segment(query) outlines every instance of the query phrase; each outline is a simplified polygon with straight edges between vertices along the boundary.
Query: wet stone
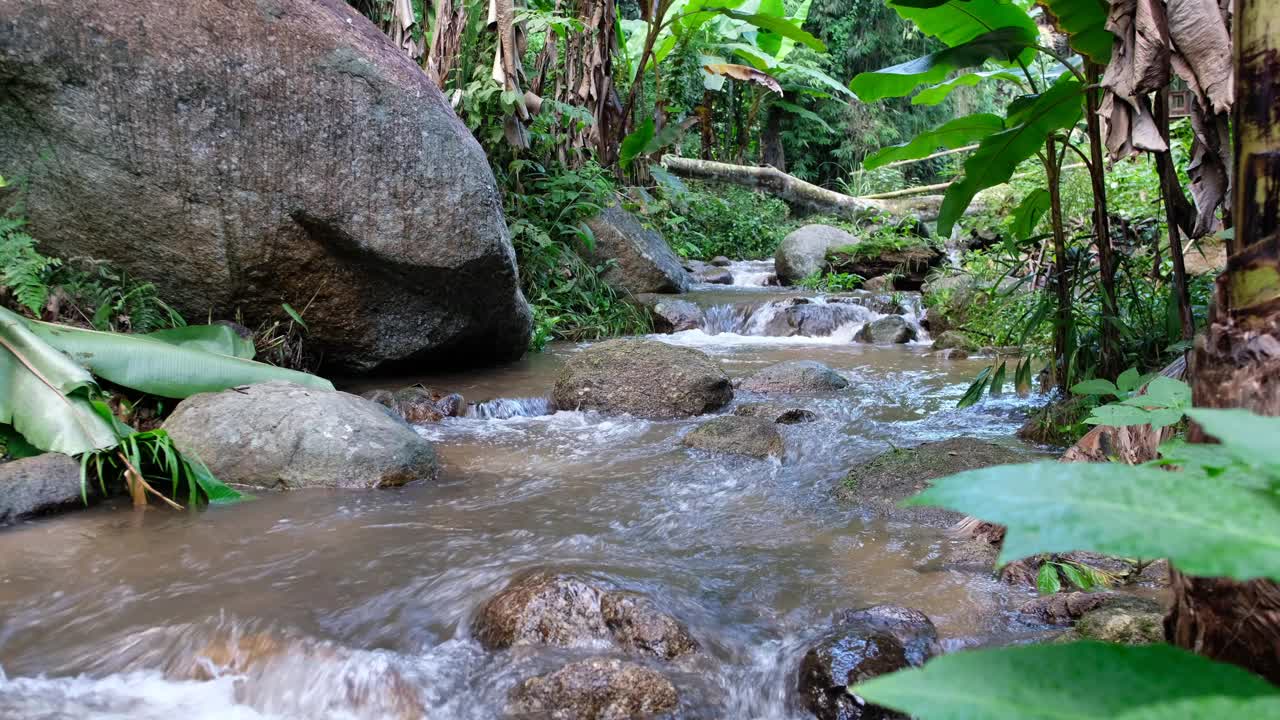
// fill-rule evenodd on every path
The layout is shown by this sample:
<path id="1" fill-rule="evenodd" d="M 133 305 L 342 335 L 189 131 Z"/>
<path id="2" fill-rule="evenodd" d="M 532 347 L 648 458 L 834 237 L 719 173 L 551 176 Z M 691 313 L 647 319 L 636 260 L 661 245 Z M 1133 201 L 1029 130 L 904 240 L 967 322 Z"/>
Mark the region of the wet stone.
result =
<path id="1" fill-rule="evenodd" d="M 631 662 L 608 658 L 594 658 L 583 661 L 571 663 L 550 674 L 526 679 L 511 692 L 506 712 L 511 717 L 526 720 L 639 720 L 674 711 L 678 703 L 678 694 L 673 684 L 659 672 Z"/>
<path id="2" fill-rule="evenodd" d="M 472 631 L 481 645 L 493 651 L 520 645 L 544 645 L 576 647 L 610 644 L 640 655 L 667 660 L 697 651 L 698 645 L 683 624 L 658 610 L 648 599 L 631 594 L 604 590 L 577 577 L 538 572 L 516 580 L 485 603 L 472 623 Z"/>
<path id="3" fill-rule="evenodd" d="M 917 335 L 916 329 L 902 317 L 897 315 L 889 315 L 867 323 L 856 335 L 854 339 L 860 342 L 876 344 L 903 344 L 914 340 Z"/>
<path id="4" fill-rule="evenodd" d="M 778 424 L 798 424 L 816 421 L 819 415 L 807 409 L 769 403 L 746 403 L 735 408 L 734 414 L 738 416 L 762 418 Z"/>
<path id="5" fill-rule="evenodd" d="M 821 720 L 876 720 L 906 718 L 894 711 L 867 703 L 847 693 L 848 685 L 923 663 L 937 653 L 936 630 L 926 616 L 916 610 L 894 606 L 876 606 L 871 608 L 847 611 L 838 615 L 831 629 L 812 646 L 802 660 L 799 668 L 797 690 L 802 704 Z"/>
<path id="6" fill-rule="evenodd" d="M 779 363 L 765 368 L 744 379 L 741 385 L 742 390 L 763 393 L 810 393 L 831 392 L 847 388 L 849 381 L 829 367 L 819 362 L 803 360 L 796 360 Z"/>
<path id="7" fill-rule="evenodd" d="M 783 438 L 777 429 L 777 423 L 758 417 L 746 417 L 734 415 L 717 417 L 703 423 L 682 438 L 682 444 L 692 448 L 714 452 L 743 455 L 756 458 L 782 455 L 784 448 Z"/>

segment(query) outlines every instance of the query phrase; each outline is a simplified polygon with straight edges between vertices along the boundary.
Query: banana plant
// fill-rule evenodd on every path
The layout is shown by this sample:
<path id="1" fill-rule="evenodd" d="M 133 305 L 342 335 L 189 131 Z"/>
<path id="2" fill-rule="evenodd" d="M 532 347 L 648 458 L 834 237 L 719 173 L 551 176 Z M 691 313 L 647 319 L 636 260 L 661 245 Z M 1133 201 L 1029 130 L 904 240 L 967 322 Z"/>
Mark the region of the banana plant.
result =
<path id="1" fill-rule="evenodd" d="M 122 467 L 136 503 L 142 504 L 145 491 L 163 497 L 150 486 L 141 469 L 147 457 L 166 470 L 177 490 L 180 479 L 187 478 L 193 500 L 199 493 L 211 500 L 233 499 L 237 495 L 217 481 L 196 458 L 184 458 L 170 445 L 162 430 L 138 433 L 115 419 L 94 376 L 143 393 L 175 399 L 271 380 L 284 380 L 318 389 L 333 390 L 332 384 L 320 377 L 252 361 L 253 346 L 229 327 L 220 325 L 189 326 L 142 335 L 109 333 L 26 319 L 0 307 L 0 434 L 10 449 L 57 452 L 82 458 L 82 468 L 95 467 L 101 475 L 105 463 Z"/>

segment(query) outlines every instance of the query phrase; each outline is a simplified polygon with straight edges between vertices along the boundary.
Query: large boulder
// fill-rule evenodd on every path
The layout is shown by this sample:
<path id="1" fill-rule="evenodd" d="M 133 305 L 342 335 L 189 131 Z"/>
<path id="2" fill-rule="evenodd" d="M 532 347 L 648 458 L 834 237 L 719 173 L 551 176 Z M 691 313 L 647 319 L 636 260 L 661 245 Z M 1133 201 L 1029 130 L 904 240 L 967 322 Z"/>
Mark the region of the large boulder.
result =
<path id="1" fill-rule="evenodd" d="M 959 472 L 997 465 L 1025 462 L 1030 458 L 1006 446 L 975 438 L 961 437 L 938 442 L 925 443 L 913 449 L 894 448 L 849 471 L 836 493 L 841 500 L 855 504 L 871 514 L 896 521 L 947 528 L 963 517 L 960 513 L 933 507 L 900 508 L 900 502 L 929 487 L 929 481 Z"/>
<path id="2" fill-rule="evenodd" d="M 734 395 L 730 380 L 718 363 L 702 352 L 653 340 L 619 339 L 595 344 L 571 357 L 558 374 L 553 393 L 556 405 L 563 409 L 596 410 L 609 413 L 628 413 L 634 416 L 655 419 L 667 419 L 692 416 L 714 411 L 728 403 Z"/>
<path id="3" fill-rule="evenodd" d="M 378 29 L 342 0 L 264 0 L 260 2 L 63 2 L 59 0 L 0 0 L 0 88 L 0 165 L 5 175 L 23 179 L 16 193 L 44 250 L 54 254 L 97 258 L 156 285 L 162 297 L 189 317 L 242 315 L 250 325 L 284 317 L 281 302 L 305 308 L 309 343 L 334 367 L 361 371 L 396 363 L 493 361 L 518 357 L 527 347 L 532 318 L 520 287 L 499 193 L 482 150 L 433 82 Z"/>
<path id="4" fill-rule="evenodd" d="M 351 394 L 307 388 L 290 383 L 277 381 L 214 393 L 202 393 L 183 400 L 164 424 L 176 447 L 201 459 L 219 479 L 225 482 L 270 489 L 331 488 L 365 488 L 398 486 L 415 480 L 436 478 L 438 468 L 434 448 L 406 423 L 379 404 Z"/>
<path id="5" fill-rule="evenodd" d="M 736 454 L 759 458 L 781 455 L 784 448 L 783 439 L 774 422 L 766 418 L 735 415 L 715 417 L 703 423 L 682 438 L 682 444 L 691 448 L 720 453 Z"/>
<path id="6" fill-rule="evenodd" d="M 851 246 L 858 242 L 857 238 L 841 229 L 826 225 L 812 224 L 800 227 L 786 236 L 775 251 L 775 267 L 778 280 L 785 285 L 791 285 L 811 275 L 826 270 L 826 255 L 832 248 Z"/>
<path id="7" fill-rule="evenodd" d="M 80 463 L 69 456 L 57 453 L 48 453 L 37 456 L 0 463 L 0 525 L 20 521 L 31 517 L 84 506 L 81 492 Z M 89 483 L 87 498 L 90 502 L 97 500 L 96 483 Z"/>
<path id="8" fill-rule="evenodd" d="M 527 679 L 512 689 L 506 713 L 513 718 L 568 720 L 643 720 L 674 711 L 678 703 L 678 694 L 672 683 L 660 673 L 635 663 L 609 658 L 594 658 L 571 663 L 550 674 Z"/>
<path id="9" fill-rule="evenodd" d="M 816 361 L 794 360 L 775 364 L 758 371 L 742 381 L 740 388 L 751 392 L 768 393 L 811 393 L 832 392 L 846 388 L 849 384 L 848 380 L 829 367 Z"/>
<path id="10" fill-rule="evenodd" d="M 913 340 L 918 336 L 915 327 L 902 317 L 898 315 L 888 315 L 866 323 L 853 338 L 860 342 L 876 344 L 903 344 Z"/>
<path id="11" fill-rule="evenodd" d="M 677 293 L 686 291 L 690 283 L 690 276 L 684 269 L 679 258 L 657 231 L 644 227 L 634 215 L 617 206 L 609 206 L 585 222 L 594 235 L 593 249 L 585 255 L 592 262 L 614 261 L 602 276 L 607 283 L 619 289 L 633 294 L 644 293 Z"/>
<path id="12" fill-rule="evenodd" d="M 861 610 L 847 611 L 838 615 L 833 625 L 803 657 L 798 674 L 797 690 L 803 705 L 821 720 L 886 720 L 906 717 L 888 709 L 869 704 L 847 692 L 848 685 L 909 667 L 920 666 L 938 652 L 936 629 L 926 616 L 916 610 L 892 606 L 878 606 Z"/>
<path id="13" fill-rule="evenodd" d="M 608 642 L 632 653 L 664 660 L 669 660 L 697 651 L 698 645 L 681 622 L 658 610 L 648 599 L 633 594 L 606 590 L 574 576 L 537 572 L 516 579 L 482 606 L 472 623 L 472 633 L 485 648 L 496 650 L 520 645 L 587 646 Z"/>

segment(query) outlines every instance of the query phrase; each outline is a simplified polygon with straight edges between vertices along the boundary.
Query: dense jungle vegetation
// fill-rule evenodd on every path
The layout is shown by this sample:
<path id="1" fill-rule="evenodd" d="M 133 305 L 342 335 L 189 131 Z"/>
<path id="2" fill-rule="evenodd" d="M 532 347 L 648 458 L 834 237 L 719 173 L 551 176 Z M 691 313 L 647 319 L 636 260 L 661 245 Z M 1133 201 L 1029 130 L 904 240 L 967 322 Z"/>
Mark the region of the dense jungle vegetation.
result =
<path id="1" fill-rule="evenodd" d="M 1231 28 L 1216 4 L 1160 3 L 1159 17 L 1096 0 L 528 0 L 350 0 L 430 76 L 484 149 L 501 190 L 523 290 L 534 310 L 533 350 L 554 339 L 589 340 L 648 332 L 651 316 L 633 297 L 601 279 L 608 263 L 585 259 L 595 240 L 585 221 L 613 203 L 632 211 L 686 260 L 767 258 L 800 225 L 822 223 L 845 229 L 863 242 L 841 251 L 874 255 L 920 243 L 949 251 L 953 261 L 931 272 L 923 291 L 935 331 L 958 347 L 995 348 L 993 364 L 974 379 L 960 406 L 1031 387 L 1034 372 L 1057 399 L 1038 439 L 1070 443 L 1091 432 L 1102 462 L 1038 463 L 973 470 L 941 480 L 909 502 L 953 509 L 1004 526 L 1001 562 L 1078 550 L 1171 561 L 1175 606 L 1165 625 L 1169 644 L 1133 648 L 1083 642 L 965 651 L 878 679 L 850 678 L 849 694 L 925 719 L 1063 717 L 1280 717 L 1280 551 L 1280 495 L 1277 300 L 1280 296 L 1280 241 L 1276 232 L 1277 136 L 1264 98 L 1280 81 L 1243 72 L 1240 46 L 1275 54 L 1275 3 L 1238 0 Z M 201 464 L 173 452 L 162 430 L 125 424 L 96 390 L 119 387 L 170 400 L 271 377 L 331 387 L 305 371 L 305 309 L 284 308 L 293 322 L 262 327 L 250 341 L 220 325 L 190 325 L 149 286 L 101 264 L 45 257 L 22 227 L 20 206 L 0 220 L 4 346 L 42 357 L 58 380 L 39 386 L 51 411 L 20 426 L 17 393 L 0 392 L 7 451 L 54 450 L 82 457 L 86 483 L 123 474 L 138 504 L 149 494 L 198 502 L 235 499 Z M 793 198 L 747 173 L 764 165 L 822 192 L 827 210 L 802 213 Z M 802 282 L 828 292 L 854 289 L 864 279 L 833 267 Z M 898 200 L 935 195 L 926 239 Z M 1189 111 L 1173 118 L 1170 96 L 1187 97 Z M 679 171 L 672 159 L 697 160 L 702 174 Z M 198 371 L 174 380 L 173 367 L 189 361 Z M 1142 45 L 1153 35 L 1166 38 L 1158 53 Z M 140 368 L 139 355 L 170 359 Z"/>

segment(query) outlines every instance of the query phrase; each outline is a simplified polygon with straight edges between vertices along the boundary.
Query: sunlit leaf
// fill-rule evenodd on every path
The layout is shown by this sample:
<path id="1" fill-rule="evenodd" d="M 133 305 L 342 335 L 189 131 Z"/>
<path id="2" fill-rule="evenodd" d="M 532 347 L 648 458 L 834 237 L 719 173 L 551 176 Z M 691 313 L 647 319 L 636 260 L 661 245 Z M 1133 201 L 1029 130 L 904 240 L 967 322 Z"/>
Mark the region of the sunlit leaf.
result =
<path id="1" fill-rule="evenodd" d="M 931 130 L 920 133 L 908 143 L 890 146 L 881 149 L 866 158 L 863 163 L 864 170 L 872 170 L 892 162 L 923 158 L 935 152 L 940 148 L 951 149 L 962 147 L 1000 131 L 1004 129 L 1003 119 L 994 114 L 980 113 L 955 119 Z"/>
<path id="2" fill-rule="evenodd" d="M 1022 7 L 1007 0 L 948 0 L 939 4 L 934 0 L 924 0 L 917 8 L 907 4 L 913 0 L 888 0 L 887 4 L 905 19 L 911 22 L 925 35 L 937 38 L 946 45 L 952 47 L 965 43 L 983 34 L 1000 28 L 1013 27 L 1021 28 L 1033 36 L 1038 34 L 1037 24 Z M 1030 64 L 1036 52 L 1032 49 L 1026 49 L 1018 58 Z"/>
<path id="3" fill-rule="evenodd" d="M 779 95 L 783 92 L 781 87 L 777 80 L 767 73 L 749 66 L 724 63 L 718 64 L 707 64 L 703 66 L 704 71 L 710 74 L 726 76 L 736 80 L 756 83 Z"/>
<path id="4" fill-rule="evenodd" d="M 850 87 L 863 102 L 870 102 L 888 97 L 901 97 L 909 94 L 921 84 L 933 84 L 945 80 L 950 73 L 958 69 L 979 66 L 988 60 L 1007 62 L 1013 61 L 1026 48 L 1035 44 L 1037 36 L 1026 28 L 1014 26 L 1000 28 L 983 34 L 967 42 L 951 47 L 890 67 L 871 72 L 861 73 L 853 78 Z"/>
<path id="5" fill-rule="evenodd" d="M 1216 662 L 1168 645 L 1128 646 L 1090 642 L 963 651 L 938 657 L 919 669 L 906 670 L 851 686 L 850 691 L 870 702 L 899 710 L 921 720 L 1092 720 L 1121 717 L 1124 712 L 1136 713 L 1144 708 L 1182 701 L 1192 708 L 1198 702 L 1228 702 L 1235 706 L 1273 708 L 1277 696 L 1275 688 L 1259 677 L 1235 666 Z M 1138 714 L 1136 718 L 1185 718 L 1179 713 L 1164 715 Z M 1256 715 L 1227 715 L 1218 718 L 1252 718 Z"/>
<path id="6" fill-rule="evenodd" d="M 939 480 L 905 504 L 939 506 L 1007 526 L 999 562 L 1003 563 L 1040 553 L 1082 550 L 1129 557 L 1165 557 L 1189 574 L 1249 579 L 1257 577 L 1280 578 L 1280 497 L 1228 482 L 1202 478 L 1193 481 L 1176 473 L 1149 467 L 1107 463 L 1068 463 L 1052 462 L 994 467 L 965 472 Z"/>
<path id="7" fill-rule="evenodd" d="M 992 79 L 1015 83 L 1021 85 L 1023 79 L 1013 71 L 1005 69 L 982 71 L 966 73 L 923 89 L 912 98 L 912 104 L 926 106 L 936 105 L 948 97 L 952 91 L 960 87 L 972 87 L 988 79 Z"/>
<path id="8" fill-rule="evenodd" d="M 1013 125 L 1015 114 L 1011 109 L 1008 129 L 984 139 L 977 150 L 970 155 L 964 165 L 964 176 L 948 187 L 939 213 L 938 235 L 949 236 L 955 223 L 967 209 L 973 198 L 980 191 L 1006 182 L 1011 178 L 1019 163 L 1034 155 L 1042 147 L 1050 133 L 1074 126 L 1082 114 L 1083 97 L 1081 84 L 1073 78 L 1065 76 L 1060 81 L 1038 96 L 1026 107 L 1019 110 L 1016 115 L 1017 124 Z"/>

